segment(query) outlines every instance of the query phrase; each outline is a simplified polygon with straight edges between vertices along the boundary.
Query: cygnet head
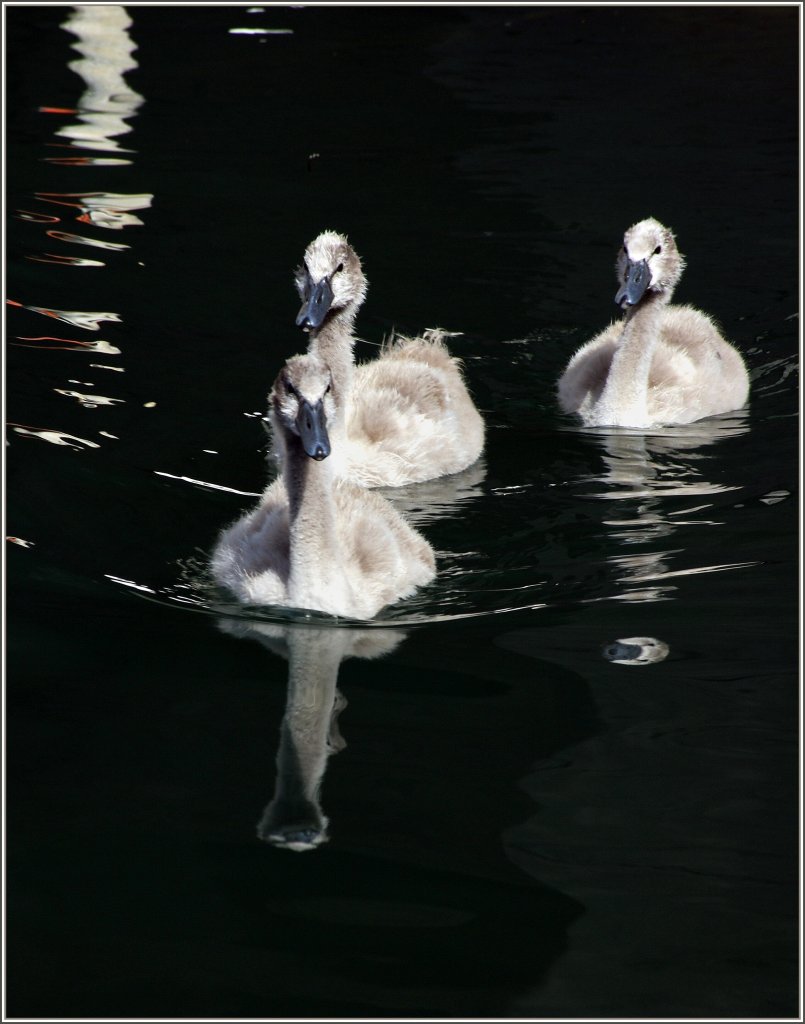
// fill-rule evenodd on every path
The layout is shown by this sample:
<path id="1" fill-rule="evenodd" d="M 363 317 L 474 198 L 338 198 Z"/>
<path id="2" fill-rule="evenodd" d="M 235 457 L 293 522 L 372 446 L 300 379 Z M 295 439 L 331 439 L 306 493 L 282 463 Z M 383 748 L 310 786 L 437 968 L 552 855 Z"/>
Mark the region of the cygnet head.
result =
<path id="1" fill-rule="evenodd" d="M 332 378 L 329 368 L 323 360 L 311 353 L 290 358 L 279 373 L 270 393 L 270 412 L 275 435 L 287 449 L 290 440 L 296 437 L 307 456 L 317 461 L 321 461 L 329 456 L 331 449 L 327 427 L 335 418 L 335 404 L 332 392 Z"/>
<path id="2" fill-rule="evenodd" d="M 653 218 L 649 218 L 635 224 L 626 231 L 622 248 L 619 252 L 616 264 L 616 271 L 620 286 L 614 301 L 624 310 L 637 305 L 647 294 L 656 294 L 667 302 L 681 276 L 684 266 L 684 259 L 678 251 L 673 232 Z"/>
<path id="3" fill-rule="evenodd" d="M 328 317 L 334 317 L 343 312 L 350 323 L 365 298 L 367 287 L 360 260 L 345 236 L 326 230 L 310 243 L 305 252 L 304 261 L 295 274 L 295 284 L 303 304 L 296 318 L 296 324 L 306 331 L 317 330 Z"/>

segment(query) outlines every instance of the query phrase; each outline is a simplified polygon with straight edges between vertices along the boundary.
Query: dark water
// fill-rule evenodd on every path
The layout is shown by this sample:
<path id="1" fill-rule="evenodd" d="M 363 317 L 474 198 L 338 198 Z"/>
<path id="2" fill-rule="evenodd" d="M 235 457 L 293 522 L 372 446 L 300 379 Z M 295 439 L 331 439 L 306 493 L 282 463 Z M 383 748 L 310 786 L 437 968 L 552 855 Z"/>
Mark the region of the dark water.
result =
<path id="1" fill-rule="evenodd" d="M 798 7 L 132 8 L 4 7 L 7 35 L 7 543 L 7 1013 L 20 1017 L 458 1017 L 795 1016 L 798 1006 Z M 391 329 L 448 328 L 489 429 L 484 461 L 461 475 L 395 494 L 439 552 L 438 581 L 363 629 L 240 610 L 208 587 L 202 566 L 219 529 L 251 504 L 267 478 L 261 417 L 268 388 L 285 356 L 302 348 L 291 276 L 306 244 L 325 227 L 346 232 L 363 258 L 371 289 L 358 323 L 364 359 Z M 553 386 L 570 353 L 614 316 L 614 256 L 624 228 L 650 214 L 674 227 L 689 264 L 677 296 L 712 313 L 748 361 L 754 389 L 748 411 L 662 433 L 583 431 L 556 411 Z M 648 665 L 618 664 L 612 643 L 636 636 L 662 640 L 668 657 Z M 316 851 L 290 852 L 265 841 L 290 824 Z M 290 666 L 313 658 L 326 678 L 317 688 Z"/>

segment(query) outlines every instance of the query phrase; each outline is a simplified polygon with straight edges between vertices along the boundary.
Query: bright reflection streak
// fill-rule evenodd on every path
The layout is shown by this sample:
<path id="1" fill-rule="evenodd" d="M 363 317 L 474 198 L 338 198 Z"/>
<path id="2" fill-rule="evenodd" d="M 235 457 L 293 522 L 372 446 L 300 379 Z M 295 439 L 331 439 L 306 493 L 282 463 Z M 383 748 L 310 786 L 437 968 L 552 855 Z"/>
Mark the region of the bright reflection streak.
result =
<path id="1" fill-rule="evenodd" d="M 67 323 L 73 326 L 92 331 L 100 331 L 100 324 L 105 321 L 116 322 L 122 322 L 119 314 L 111 312 L 99 312 L 67 311 L 31 305 L 26 305 L 7 299 L 7 304 L 18 306 L 29 310 Z"/>
<path id="2" fill-rule="evenodd" d="M 260 497 L 259 493 L 242 491 L 229 487 L 199 480 L 185 476 L 178 476 L 162 471 L 154 471 L 156 475 L 175 480 L 192 484 L 206 489 L 219 490 L 238 495 L 250 497 Z"/>
<path id="3" fill-rule="evenodd" d="M 629 582 L 653 582 L 654 580 L 685 576 L 753 567 L 762 563 L 755 561 L 749 561 L 736 563 L 720 564 L 690 568 L 681 570 L 656 572 L 648 575 L 633 575 L 621 577 L 622 580 L 629 580 Z"/>
<path id="4" fill-rule="evenodd" d="M 84 258 L 74 257 L 46 253 L 41 256 L 36 256 L 30 255 L 26 257 L 33 262 L 49 263 L 60 265 L 103 268 L 106 264 L 101 261 Z"/>
<path id="5" fill-rule="evenodd" d="M 132 116 L 145 100 L 125 83 L 124 74 L 138 66 L 132 55 L 136 47 L 127 32 L 132 23 L 124 7 L 109 5 L 77 5 L 62 26 L 79 39 L 72 47 L 82 55 L 80 59 L 70 62 L 69 67 L 85 81 L 86 89 L 77 103 L 79 123 L 58 129 L 57 135 L 71 140 L 73 146 L 107 152 L 131 152 L 120 147 L 115 138 L 132 131 L 125 119 Z"/>
<path id="6" fill-rule="evenodd" d="M 153 594 L 156 592 L 151 588 L 144 585 L 138 584 L 132 581 L 109 574 L 104 574 L 105 577 L 116 583 L 120 584 L 134 590 L 147 593 Z"/>
<path id="7" fill-rule="evenodd" d="M 293 29 L 275 29 L 253 28 L 230 28 L 228 34 L 239 35 L 256 35 L 260 36 L 271 35 L 293 35 Z"/>
<path id="8" fill-rule="evenodd" d="M 105 396 L 83 394 L 75 391 L 55 388 L 55 392 L 64 396 L 75 398 L 84 408 L 95 408 L 99 406 L 106 406 L 124 403 L 124 400 L 104 397 Z"/>
<path id="9" fill-rule="evenodd" d="M 70 447 L 79 451 L 84 447 L 97 449 L 101 445 L 65 432 L 49 429 L 36 429 L 13 425 L 14 432 L 20 435 L 34 437 L 56 445 Z"/>
<path id="10" fill-rule="evenodd" d="M 143 220 L 128 211 L 150 208 L 154 194 L 125 194 L 106 192 L 88 192 L 66 193 L 38 192 L 35 196 L 43 202 L 79 209 L 80 213 L 76 218 L 79 222 L 91 224 L 113 230 L 119 230 L 128 226 L 143 226 Z"/>
<path id="11" fill-rule="evenodd" d="M 121 251 L 129 249 L 131 246 L 120 243 L 113 243 L 106 241 L 87 237 L 67 232 L 55 230 L 47 230 L 46 235 L 57 240 L 66 242 L 100 248 L 110 251 Z"/>
<path id="12" fill-rule="evenodd" d="M 49 336 L 40 336 L 32 337 L 18 336 L 17 341 L 11 343 L 20 347 L 24 347 L 65 351 L 90 351 L 110 355 L 120 355 L 120 349 L 103 340 L 87 341 L 76 339 L 68 339 Z M 122 368 L 105 367 L 109 369 L 115 369 L 123 373 Z M 40 344 L 44 342 L 54 342 L 57 344 Z"/>

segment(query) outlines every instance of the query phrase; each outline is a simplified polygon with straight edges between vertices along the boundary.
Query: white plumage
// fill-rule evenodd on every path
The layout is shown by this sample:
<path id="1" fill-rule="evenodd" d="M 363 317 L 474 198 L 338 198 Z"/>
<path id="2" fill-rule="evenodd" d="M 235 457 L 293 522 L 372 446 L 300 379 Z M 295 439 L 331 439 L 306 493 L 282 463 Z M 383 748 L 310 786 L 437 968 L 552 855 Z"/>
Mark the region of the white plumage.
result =
<path id="1" fill-rule="evenodd" d="M 212 556 L 212 570 L 216 581 L 245 603 L 309 609 L 359 619 L 371 618 L 386 605 L 410 595 L 419 587 L 433 580 L 436 562 L 431 547 L 383 497 L 359 487 L 336 473 L 330 453 L 342 445 L 342 417 L 331 371 L 319 357 L 309 354 L 292 357 L 283 367 L 270 394 L 270 416 L 275 440 L 280 450 L 282 473 L 266 490 L 258 506 L 222 533 Z"/>
<path id="2" fill-rule="evenodd" d="M 451 356 L 444 342 L 447 333 L 435 328 L 416 338 L 398 336 L 385 345 L 378 359 L 355 367 L 353 325 L 357 311 L 365 298 L 367 283 L 357 254 L 344 236 L 326 230 L 309 245 L 295 281 L 303 304 L 296 322 L 310 333 L 309 351 L 320 355 L 330 365 L 335 389 L 344 408 L 344 442 L 335 456 L 337 473 L 365 486 L 400 486 L 458 472 L 476 461 L 484 448 L 484 423 L 467 390 L 459 361 Z"/>
<path id="3" fill-rule="evenodd" d="M 741 354 L 723 338 L 709 316 L 689 306 L 668 305 L 685 263 L 671 231 L 651 217 L 628 228 L 615 266 L 620 286 L 615 300 L 625 310 L 622 320 L 611 325 L 576 352 L 558 382 L 558 401 L 565 412 L 578 414 L 586 426 L 620 426 L 637 428 L 686 423 L 741 408 L 749 397 L 749 378 Z"/>

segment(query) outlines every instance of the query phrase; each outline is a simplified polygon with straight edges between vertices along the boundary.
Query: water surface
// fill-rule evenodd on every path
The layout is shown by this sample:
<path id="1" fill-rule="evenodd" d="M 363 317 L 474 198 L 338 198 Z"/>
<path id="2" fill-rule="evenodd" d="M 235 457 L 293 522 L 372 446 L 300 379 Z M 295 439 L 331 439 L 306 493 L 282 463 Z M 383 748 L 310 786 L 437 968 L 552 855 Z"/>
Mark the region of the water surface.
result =
<path id="1" fill-rule="evenodd" d="M 798 415 L 797 10 L 793 8 L 256 8 L 7 6 L 7 657 L 8 1013 L 39 1017 L 580 1016 L 793 1016 L 797 1009 Z M 446 327 L 489 428 L 484 459 L 457 477 L 389 493 L 438 550 L 439 577 L 417 595 L 362 625 L 237 606 L 209 586 L 204 563 L 219 530 L 252 504 L 266 482 L 265 398 L 282 360 L 302 348 L 292 274 L 307 242 L 325 227 L 346 232 L 362 257 L 371 288 L 358 321 L 360 359 L 372 358 L 388 331 Z M 673 226 L 689 265 L 676 296 L 710 311 L 746 358 L 753 382 L 749 408 L 708 422 L 653 432 L 583 430 L 556 410 L 553 385 L 572 351 L 615 316 L 613 262 L 624 228 L 650 214 Z M 646 664 L 628 662 L 636 637 L 661 641 L 668 654 Z"/>

